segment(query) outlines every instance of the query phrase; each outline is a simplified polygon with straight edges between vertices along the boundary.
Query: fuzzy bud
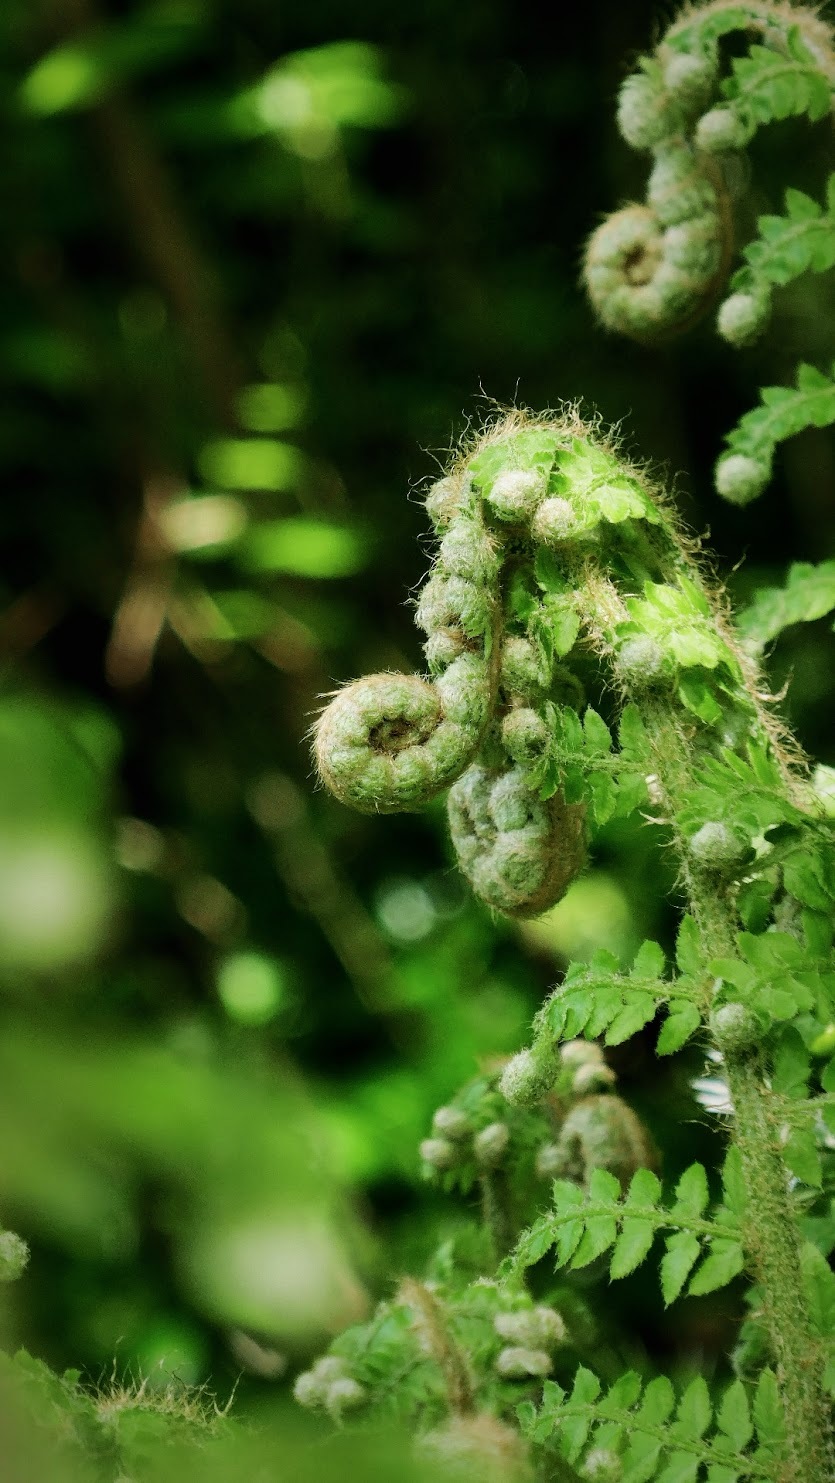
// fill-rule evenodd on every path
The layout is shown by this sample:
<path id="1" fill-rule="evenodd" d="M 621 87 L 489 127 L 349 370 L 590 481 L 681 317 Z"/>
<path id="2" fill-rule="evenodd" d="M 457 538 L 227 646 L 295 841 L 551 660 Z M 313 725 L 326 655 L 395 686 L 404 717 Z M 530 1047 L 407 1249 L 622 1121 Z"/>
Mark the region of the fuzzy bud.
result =
<path id="1" fill-rule="evenodd" d="M 656 1157 L 646 1130 L 632 1109 L 618 1096 L 611 1094 L 589 1095 L 575 1104 L 564 1120 L 556 1143 L 540 1148 L 537 1160 L 537 1170 L 544 1177 L 559 1177 L 585 1184 L 591 1171 L 597 1168 L 609 1169 L 625 1189 L 638 1167 L 652 1167 Z"/>
<path id="2" fill-rule="evenodd" d="M 444 477 L 431 487 L 425 501 L 427 512 L 437 531 L 442 532 L 446 530 L 459 512 L 464 498 L 464 491 L 461 481 L 452 477 Z"/>
<path id="3" fill-rule="evenodd" d="M 715 82 L 716 74 L 715 60 L 705 55 L 700 56 L 682 52 L 675 52 L 668 58 L 663 71 L 664 85 L 668 92 L 675 94 L 688 108 L 703 102 L 709 97 Z"/>
<path id="4" fill-rule="evenodd" d="M 488 1125 L 479 1132 L 474 1141 L 474 1153 L 476 1162 L 481 1169 L 488 1169 L 496 1167 L 502 1162 L 510 1141 L 509 1127 L 505 1123 L 495 1122 Z"/>
<path id="5" fill-rule="evenodd" d="M 489 1483 L 531 1483 L 532 1475 L 527 1449 L 517 1430 L 487 1413 L 478 1413 L 473 1415 L 455 1416 L 443 1427 L 424 1436 L 419 1444 L 420 1450 L 442 1465 L 444 1483 Z"/>
<path id="6" fill-rule="evenodd" d="M 14 1281 L 20 1277 L 28 1264 L 29 1256 L 29 1249 L 27 1243 L 13 1231 L 3 1229 L 0 1233 L 0 1281 Z"/>
<path id="7" fill-rule="evenodd" d="M 615 1071 L 604 1062 L 588 1062 L 577 1068 L 572 1081 L 572 1091 L 579 1096 L 583 1096 L 593 1092 L 599 1092 L 607 1090 L 616 1084 L 617 1078 Z"/>
<path id="8" fill-rule="evenodd" d="M 432 1169 L 440 1172 L 448 1170 L 456 1166 L 460 1160 L 460 1150 L 446 1138 L 437 1137 L 423 1140 L 419 1146 L 420 1156 L 424 1163 Z"/>
<path id="9" fill-rule="evenodd" d="M 710 1027 L 720 1049 L 726 1052 L 743 1054 L 754 1049 L 762 1041 L 762 1032 L 756 1018 L 748 1008 L 739 1002 L 725 1004 L 713 1010 L 710 1016 Z"/>
<path id="10" fill-rule="evenodd" d="M 737 292 L 729 296 L 720 307 L 717 319 L 718 332 L 727 342 L 736 347 L 745 346 L 755 339 L 765 327 L 770 313 L 770 301 L 768 295 L 745 292 Z"/>
<path id="11" fill-rule="evenodd" d="M 564 1166 L 564 1161 L 562 1151 L 557 1143 L 549 1142 L 540 1146 L 537 1152 L 535 1164 L 536 1174 L 543 1179 L 554 1179 L 561 1176 Z"/>
<path id="12" fill-rule="evenodd" d="M 534 709 L 527 707 L 513 707 L 502 720 L 501 729 L 502 744 L 513 761 L 521 765 L 532 762 L 541 754 L 548 742 L 548 729 L 544 720 Z"/>
<path id="13" fill-rule="evenodd" d="M 677 143 L 659 152 L 649 178 L 647 199 L 660 224 L 667 227 L 712 213 L 716 214 L 718 205 L 716 188 L 705 172 L 703 165 L 690 146 L 682 142 Z"/>
<path id="14" fill-rule="evenodd" d="M 564 1342 L 566 1338 L 566 1329 L 562 1317 L 555 1309 L 543 1305 L 535 1308 L 497 1314 L 494 1320 L 494 1327 L 499 1336 L 510 1343 L 528 1348 L 550 1349 Z"/>
<path id="15" fill-rule="evenodd" d="M 543 501 L 536 513 L 533 523 L 533 534 L 535 539 L 542 544 L 556 546 L 571 538 L 577 525 L 577 517 L 570 501 L 560 497 L 552 497 Z"/>
<path id="16" fill-rule="evenodd" d="M 472 1131 L 472 1125 L 468 1116 L 461 1110 L 452 1106 L 442 1106 L 435 1111 L 432 1122 L 433 1133 L 438 1137 L 456 1142 L 467 1138 Z"/>
<path id="17" fill-rule="evenodd" d="M 505 693 L 526 701 L 541 699 L 547 690 L 550 677 L 543 655 L 529 639 L 516 635 L 512 635 L 505 639 L 502 648 L 500 683 Z"/>
<path id="18" fill-rule="evenodd" d="M 585 862 L 583 808 L 567 806 L 559 792 L 544 802 L 528 782 L 523 770 L 516 768 L 495 775 L 479 763 L 471 765 L 451 789 L 448 798 L 448 814 L 452 840 L 460 866 L 478 896 L 490 906 L 513 917 L 537 916 L 560 899 Z"/>
<path id="19" fill-rule="evenodd" d="M 606 1062 L 600 1047 L 596 1042 L 578 1039 L 562 1043 L 559 1048 L 560 1060 L 571 1076 L 571 1090 L 577 1095 L 584 1095 L 593 1091 L 604 1091 L 616 1083 L 616 1074 Z"/>
<path id="20" fill-rule="evenodd" d="M 368 1397 L 365 1388 L 351 1377 L 346 1375 L 333 1381 L 327 1388 L 324 1398 L 324 1406 L 328 1413 L 333 1419 L 338 1421 L 345 1411 L 356 1409 L 367 1401 Z"/>
<path id="21" fill-rule="evenodd" d="M 547 1068 L 542 1059 L 529 1050 L 523 1050 L 509 1060 L 503 1069 L 499 1085 L 500 1093 L 510 1105 L 524 1105 L 536 1100 L 544 1094 L 550 1079 Z"/>
<path id="22" fill-rule="evenodd" d="M 697 147 L 707 153 L 715 154 L 744 148 L 750 141 L 753 132 L 735 110 L 728 106 L 719 106 L 705 113 L 699 121 L 695 133 Z"/>
<path id="23" fill-rule="evenodd" d="M 617 654 L 617 666 L 625 685 L 631 689 L 650 688 L 674 674 L 674 666 L 659 644 L 649 636 L 640 634 L 628 638 L 621 646 Z"/>
<path id="24" fill-rule="evenodd" d="M 500 1351 L 495 1361 L 497 1373 L 505 1379 L 522 1379 L 532 1377 L 543 1377 L 549 1374 L 552 1368 L 551 1356 L 543 1350 L 538 1350 L 520 1346 L 509 1346 Z"/>
<path id="25" fill-rule="evenodd" d="M 681 117 L 677 101 L 667 93 L 660 78 L 639 72 L 628 76 L 621 88 L 618 101 L 617 120 L 622 137 L 635 149 L 651 149 L 676 132 Z"/>
<path id="26" fill-rule="evenodd" d="M 717 463 L 715 473 L 715 483 L 717 491 L 731 503 L 743 506 L 757 498 L 766 487 L 770 479 L 771 471 L 768 464 L 743 454 L 731 454 L 723 457 Z"/>
<path id="27" fill-rule="evenodd" d="M 498 475 L 485 495 L 485 501 L 500 520 L 515 524 L 528 522 L 545 495 L 547 488 L 547 477 L 544 471 L 539 469 L 508 469 Z"/>
<path id="28" fill-rule="evenodd" d="M 311 1369 L 298 1375 L 293 1385 L 293 1395 L 297 1402 L 307 1408 L 314 1408 L 325 1405 L 327 1394 L 333 1385 L 347 1378 L 347 1368 L 345 1363 L 339 1356 L 325 1355 L 315 1362 Z"/>
<path id="29" fill-rule="evenodd" d="M 617 1454 L 608 1448 L 594 1448 L 588 1454 L 582 1467 L 582 1477 L 590 1483 L 619 1483 L 623 1475 L 623 1469 L 621 1460 Z"/>
<path id="30" fill-rule="evenodd" d="M 719 872 L 731 869 L 747 857 L 751 847 L 726 825 L 718 821 L 708 821 L 692 837 L 689 842 L 690 852 L 694 860 L 704 869 Z"/>

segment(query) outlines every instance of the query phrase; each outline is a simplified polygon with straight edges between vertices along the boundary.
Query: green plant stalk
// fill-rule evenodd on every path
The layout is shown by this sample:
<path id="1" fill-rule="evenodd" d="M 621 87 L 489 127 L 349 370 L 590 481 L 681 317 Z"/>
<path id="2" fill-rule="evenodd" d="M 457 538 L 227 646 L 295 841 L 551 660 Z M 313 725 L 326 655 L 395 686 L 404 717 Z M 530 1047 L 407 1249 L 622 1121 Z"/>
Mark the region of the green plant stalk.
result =
<path id="1" fill-rule="evenodd" d="M 462 868 L 483 900 L 513 916 L 537 914 L 558 899 L 583 865 L 582 813 L 595 799 L 583 782 L 611 744 L 608 729 L 590 708 L 584 719 L 548 695 L 557 680 L 548 642 L 570 677 L 575 644 L 590 649 L 641 723 L 630 727 L 626 764 L 643 769 L 653 808 L 670 831 L 684 895 L 700 936 L 702 961 L 740 959 L 737 891 L 740 865 L 757 838 L 759 814 L 733 813 L 704 782 L 705 770 L 737 761 L 752 772 L 749 786 L 805 815 L 806 791 L 758 681 L 661 492 L 571 411 L 561 419 L 534 420 L 515 413 L 493 426 L 432 491 L 426 503 L 441 538 L 438 560 L 417 607 L 432 677 L 369 676 L 339 691 L 316 727 L 320 775 L 340 799 L 366 812 L 414 808 L 448 787 L 451 837 Z M 711 1027 L 725 1057 L 739 1149 L 752 1215 L 742 1226 L 747 1265 L 758 1283 L 785 1423 L 784 1483 L 835 1481 L 835 1452 L 823 1386 L 822 1347 L 816 1339 L 801 1270 L 801 1239 L 760 1037 L 732 1045 L 717 1025 Z M 553 1063 L 524 1050 L 504 1068 L 501 1089 L 511 1106 L 544 1094 Z M 704 1026 L 714 1019 L 710 975 L 706 973 L 689 988 Z M 468 1391 L 464 1361 L 450 1368 L 449 1394 Z M 520 568 L 529 584 L 515 608 L 513 576 Z M 446 1372 L 450 1357 L 436 1339 L 432 1346 Z"/>
<path id="2" fill-rule="evenodd" d="M 741 1154 L 751 1215 L 744 1225 L 745 1252 L 762 1297 L 763 1313 L 776 1363 L 786 1428 L 786 1450 L 792 1483 L 816 1483 L 835 1476 L 835 1452 L 829 1406 L 821 1385 L 823 1362 L 819 1344 L 813 1332 L 802 1277 L 799 1228 L 789 1195 L 789 1172 L 782 1157 L 761 1055 L 722 1047 L 733 1110 L 732 1136 Z M 660 785 L 672 832 L 689 906 L 700 931 L 705 959 L 735 955 L 735 914 L 726 887 L 690 864 L 683 840 L 676 832 L 675 799 L 685 797 L 695 778 L 696 760 L 688 726 L 658 699 L 648 706 L 644 697 L 642 711 L 651 748 L 651 761 Z"/>
<path id="3" fill-rule="evenodd" d="M 792 1483 L 816 1483 L 835 1477 L 835 1452 L 829 1408 L 820 1382 L 824 1364 L 813 1332 L 802 1277 L 799 1228 L 789 1195 L 789 1172 L 781 1156 L 761 1057 L 723 1046 L 726 1073 L 734 1111 L 732 1136 L 740 1151 L 752 1215 L 744 1229 L 746 1255 L 761 1292 L 764 1317 L 776 1363 L 786 1428 L 786 1450 Z M 693 739 L 695 728 L 682 713 L 673 695 L 629 693 L 629 682 L 619 673 L 615 658 L 615 671 L 629 699 L 640 706 L 649 745 L 648 765 L 657 780 L 661 802 L 672 836 L 688 905 L 700 932 L 705 959 L 736 956 L 736 915 L 727 883 L 694 864 L 676 823 L 676 800 L 685 799 L 697 783 L 697 756 Z M 577 589 L 581 616 L 594 641 L 603 650 L 613 655 L 615 626 L 627 616 L 617 590 L 608 580 L 589 577 Z M 702 586 L 695 563 L 690 577 Z M 702 1001 L 697 1006 L 704 1017 L 709 1004 Z M 681 551 L 677 561 L 686 566 L 688 558 Z"/>

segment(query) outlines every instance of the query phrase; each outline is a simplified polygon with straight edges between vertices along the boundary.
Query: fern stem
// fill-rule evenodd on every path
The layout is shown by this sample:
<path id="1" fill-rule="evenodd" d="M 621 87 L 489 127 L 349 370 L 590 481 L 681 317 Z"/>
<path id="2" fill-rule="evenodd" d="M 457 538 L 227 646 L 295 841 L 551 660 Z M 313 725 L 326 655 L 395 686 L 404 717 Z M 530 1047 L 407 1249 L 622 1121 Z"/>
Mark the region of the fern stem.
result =
<path id="1" fill-rule="evenodd" d="M 812 1327 L 802 1276 L 800 1232 L 790 1196 L 789 1177 L 772 1117 L 762 1059 L 749 1053 L 723 1048 L 727 1078 L 734 1109 L 732 1135 L 740 1151 L 747 1186 L 749 1217 L 744 1226 L 744 1241 L 749 1267 L 760 1288 L 764 1319 L 776 1363 L 786 1429 L 787 1478 L 793 1483 L 815 1483 L 835 1478 L 835 1449 L 830 1412 L 821 1384 L 823 1357 Z M 675 799 L 685 799 L 696 775 L 693 744 L 679 718 L 657 704 L 643 709 L 653 753 L 653 762 L 666 800 L 674 838 L 676 834 Z M 726 887 L 692 867 L 682 839 L 675 838 L 689 904 L 700 931 L 705 958 L 735 955 L 736 916 Z"/>
<path id="2" fill-rule="evenodd" d="M 490 1237 L 494 1258 L 497 1265 L 511 1249 L 514 1243 L 515 1235 L 509 1209 L 509 1194 L 507 1178 L 502 1171 L 490 1171 L 482 1174 L 479 1179 L 483 1220 Z"/>

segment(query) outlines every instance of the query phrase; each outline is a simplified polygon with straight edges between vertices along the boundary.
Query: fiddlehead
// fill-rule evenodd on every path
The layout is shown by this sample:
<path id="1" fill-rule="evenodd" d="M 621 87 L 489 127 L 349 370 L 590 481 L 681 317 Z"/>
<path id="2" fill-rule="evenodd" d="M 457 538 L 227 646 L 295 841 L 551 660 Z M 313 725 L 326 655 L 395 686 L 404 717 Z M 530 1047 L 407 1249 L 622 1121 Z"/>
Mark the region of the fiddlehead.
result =
<path id="1" fill-rule="evenodd" d="M 741 249 L 744 263 L 728 280 L 734 233 L 726 169 L 765 124 L 797 115 L 816 121 L 832 112 L 835 93 L 835 50 L 830 27 L 810 10 L 767 0 L 748 0 L 741 4 L 714 1 L 688 10 L 670 27 L 656 49 L 622 85 L 618 110 L 619 129 L 627 143 L 652 155 L 646 203 L 624 207 L 604 220 L 588 242 L 584 268 L 585 285 L 599 318 L 608 329 L 647 342 L 684 329 L 726 292 L 716 320 L 720 335 L 734 347 L 752 343 L 769 321 L 774 290 L 808 271 L 821 271 L 835 265 L 835 220 L 831 180 L 825 208 L 798 190 L 786 192 L 786 214 L 760 217 L 755 238 Z M 740 420 L 716 469 L 716 489 L 729 500 L 743 505 L 761 493 L 769 480 L 775 444 L 810 425 L 822 426 L 835 421 L 835 395 L 831 378 L 802 365 L 796 388 L 766 388 L 762 406 Z M 748 41 L 748 52 L 725 63 L 721 43 L 735 33 Z"/>
<path id="2" fill-rule="evenodd" d="M 509 915 L 533 916 L 559 899 L 584 862 L 584 815 L 594 796 L 565 797 L 554 747 L 555 723 L 583 693 L 568 660 L 584 620 L 589 643 L 602 644 L 613 660 L 613 672 L 627 692 L 679 685 L 684 706 L 718 726 L 717 743 L 768 730 L 766 714 L 743 682 L 742 661 L 727 640 L 669 518 L 640 477 L 575 418 L 535 423 L 516 414 L 493 428 L 430 494 L 428 504 L 441 537 L 437 561 L 417 604 L 417 621 L 428 635 L 425 647 L 432 679 L 380 674 L 356 681 L 337 694 L 318 721 L 315 748 L 321 778 L 339 798 L 366 812 L 416 808 L 448 786 L 451 834 L 460 865 L 485 902 Z M 679 673 L 694 665 L 701 679 Z"/>

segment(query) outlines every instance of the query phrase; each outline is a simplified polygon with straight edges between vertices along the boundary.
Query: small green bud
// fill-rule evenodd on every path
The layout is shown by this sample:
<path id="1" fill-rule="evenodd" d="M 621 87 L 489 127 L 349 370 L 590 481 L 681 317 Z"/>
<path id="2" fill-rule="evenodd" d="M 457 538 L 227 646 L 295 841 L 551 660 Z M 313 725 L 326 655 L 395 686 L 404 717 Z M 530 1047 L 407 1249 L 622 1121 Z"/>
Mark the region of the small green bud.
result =
<path id="1" fill-rule="evenodd" d="M 583 1465 L 582 1477 L 590 1483 L 619 1483 L 623 1475 L 623 1469 L 621 1460 L 616 1453 L 607 1448 L 594 1448 L 588 1454 Z"/>
<path id="2" fill-rule="evenodd" d="M 558 545 L 571 538 L 577 525 L 577 517 L 570 501 L 559 497 L 553 497 L 543 501 L 536 513 L 533 523 L 533 534 L 535 539 L 544 545 Z"/>
<path id="3" fill-rule="evenodd" d="M 536 1056 L 529 1050 L 523 1050 L 509 1060 L 503 1070 L 499 1085 L 500 1092 L 507 1102 L 513 1105 L 521 1105 L 539 1099 L 547 1088 L 548 1072 L 541 1058 Z"/>
<path id="4" fill-rule="evenodd" d="M 720 873 L 737 865 L 750 854 L 750 845 L 724 823 L 717 821 L 708 821 L 690 838 L 690 852 L 694 859 L 702 868 L 712 870 Z"/>
<path id="5" fill-rule="evenodd" d="M 27 1243 L 13 1231 L 4 1230 L 0 1232 L 0 1281 L 15 1281 L 21 1276 L 29 1261 L 29 1249 Z"/>
<path id="6" fill-rule="evenodd" d="M 606 1062 L 600 1046 L 596 1042 L 576 1039 L 560 1044 L 559 1051 L 560 1060 L 571 1076 L 571 1090 L 577 1095 L 584 1095 L 593 1091 L 604 1091 L 616 1083 L 616 1074 Z"/>
<path id="7" fill-rule="evenodd" d="M 487 1413 L 477 1413 L 472 1415 L 454 1416 L 441 1428 L 427 1434 L 420 1440 L 419 1450 L 443 1465 L 443 1482 L 478 1483 L 533 1483 L 528 1450 L 517 1430 Z"/>
<path id="8" fill-rule="evenodd" d="M 704 114 L 696 127 L 695 138 L 697 147 L 710 155 L 744 148 L 750 141 L 753 131 L 743 120 L 734 109 L 728 106 L 719 106 Z"/>
<path id="9" fill-rule="evenodd" d="M 510 1138 L 509 1128 L 505 1123 L 495 1122 L 488 1125 L 479 1132 L 474 1141 L 474 1153 L 476 1162 L 481 1169 L 489 1169 L 498 1166 L 503 1160 L 509 1144 Z"/>
<path id="10" fill-rule="evenodd" d="M 485 495 L 485 501 L 500 520 L 512 523 L 522 523 L 528 521 L 546 494 L 547 486 L 547 476 L 543 469 L 508 469 L 498 475 Z"/>
<path id="11" fill-rule="evenodd" d="M 531 1377 L 543 1377 L 549 1374 L 552 1368 L 551 1356 L 543 1350 L 536 1350 L 521 1346 L 510 1346 L 501 1350 L 496 1359 L 496 1369 L 500 1376 L 509 1379 L 521 1379 Z"/>
<path id="12" fill-rule="evenodd" d="M 505 639 L 502 648 L 500 683 L 506 694 L 527 701 L 541 699 L 547 690 L 550 677 L 543 655 L 529 639 L 516 635 L 512 635 Z"/>
<path id="13" fill-rule="evenodd" d="M 698 280 L 710 279 L 716 274 L 721 260 L 722 244 L 721 234 L 716 216 L 712 213 L 668 227 L 664 234 L 664 253 L 665 263 Z"/>
<path id="14" fill-rule="evenodd" d="M 664 64 L 663 74 L 664 84 L 666 89 L 680 98 L 683 104 L 690 107 L 704 102 L 711 92 L 716 79 L 716 65 L 715 60 L 705 55 L 693 55 L 682 52 L 674 52 Z"/>
<path id="15" fill-rule="evenodd" d="M 743 506 L 757 498 L 767 486 L 772 472 L 768 464 L 746 455 L 738 454 L 730 454 L 722 457 L 717 463 L 715 473 L 716 490 L 731 503 Z"/>
<path id="16" fill-rule="evenodd" d="M 431 487 L 425 501 L 425 507 L 434 526 L 440 532 L 445 531 L 458 514 L 464 501 L 465 491 L 461 480 L 451 477 L 444 477 Z"/>
<path id="17" fill-rule="evenodd" d="M 649 636 L 638 634 L 626 639 L 617 652 L 616 663 L 625 685 L 630 689 L 651 688 L 674 673 L 674 665 L 659 644 Z"/>
<path id="18" fill-rule="evenodd" d="M 618 101 L 617 120 L 622 137 L 635 149 L 651 149 L 676 132 L 681 121 L 681 114 L 678 102 L 666 92 L 661 78 L 639 72 L 627 77 L 621 88 Z"/>
<path id="19" fill-rule="evenodd" d="M 347 1368 L 345 1363 L 339 1356 L 325 1355 L 315 1362 L 311 1369 L 298 1375 L 294 1383 L 293 1391 L 294 1397 L 299 1404 L 308 1408 L 324 1406 L 328 1392 L 332 1386 L 347 1377 Z"/>
<path id="20" fill-rule="evenodd" d="M 443 1137 L 436 1137 L 423 1140 L 419 1146 L 419 1153 L 424 1163 L 436 1171 L 445 1171 L 454 1167 L 460 1162 L 461 1152 L 451 1141 Z"/>
<path id="21" fill-rule="evenodd" d="M 574 1074 L 572 1085 L 573 1092 L 580 1097 L 593 1092 L 603 1092 L 616 1084 L 617 1078 L 616 1074 L 612 1067 L 602 1061 L 598 1063 L 592 1062 L 579 1066 Z"/>
<path id="22" fill-rule="evenodd" d="M 679 142 L 659 152 L 648 182 L 648 201 L 662 227 L 668 227 L 718 211 L 717 191 L 689 145 Z"/>
<path id="23" fill-rule="evenodd" d="M 562 1151 L 556 1142 L 549 1142 L 541 1145 L 537 1152 L 535 1164 L 536 1173 L 541 1179 L 554 1179 L 560 1177 L 564 1169 L 565 1162 Z"/>
<path id="24" fill-rule="evenodd" d="M 502 720 L 501 729 L 502 743 L 512 760 L 520 765 L 532 762 L 541 754 L 548 742 L 548 729 L 542 717 L 532 708 L 524 707 L 513 707 Z"/>
<path id="25" fill-rule="evenodd" d="M 756 1048 L 762 1041 L 762 1030 L 754 1014 L 743 1004 L 735 1002 L 725 1004 L 713 1010 L 710 1016 L 710 1027 L 720 1049 L 732 1053 L 744 1053 Z"/>
<path id="26" fill-rule="evenodd" d="M 367 1401 L 368 1397 L 365 1388 L 349 1376 L 345 1375 L 333 1381 L 327 1388 L 324 1398 L 324 1406 L 330 1416 L 337 1421 L 341 1418 L 345 1411 L 356 1409 Z"/>
<path id="27" fill-rule="evenodd" d="M 446 668 L 459 656 L 466 651 L 467 641 L 461 629 L 453 627 L 439 629 L 432 633 L 423 649 L 430 669 L 434 674 Z"/>
<path id="28" fill-rule="evenodd" d="M 744 292 L 731 294 L 720 306 L 717 321 L 718 333 L 733 346 L 738 347 L 747 345 L 759 335 L 766 325 L 770 311 L 770 301 L 767 295 Z"/>
<path id="29" fill-rule="evenodd" d="M 451 1106 L 442 1106 L 435 1111 L 432 1122 L 433 1133 L 440 1138 L 457 1142 L 466 1139 L 472 1132 L 472 1124 L 469 1117 L 461 1109 Z"/>
<path id="30" fill-rule="evenodd" d="M 562 1317 L 555 1309 L 542 1305 L 535 1308 L 497 1314 L 494 1319 L 494 1327 L 499 1336 L 511 1343 L 527 1348 L 549 1349 L 563 1343 L 566 1338 L 566 1328 Z"/>

